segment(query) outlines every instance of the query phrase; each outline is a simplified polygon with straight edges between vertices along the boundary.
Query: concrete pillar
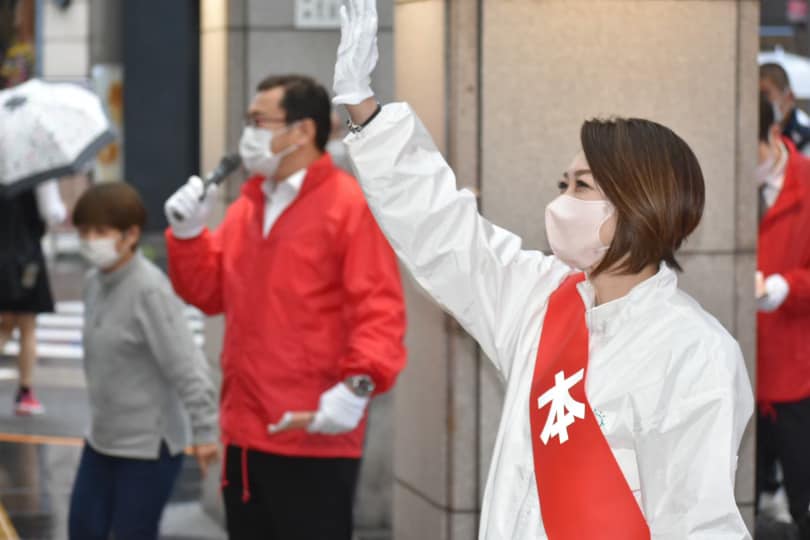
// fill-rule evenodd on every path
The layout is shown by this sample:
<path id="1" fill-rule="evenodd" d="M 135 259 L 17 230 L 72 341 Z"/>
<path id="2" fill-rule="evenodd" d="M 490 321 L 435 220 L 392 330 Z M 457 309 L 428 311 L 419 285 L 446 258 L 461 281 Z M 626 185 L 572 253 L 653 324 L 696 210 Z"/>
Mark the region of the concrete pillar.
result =
<path id="1" fill-rule="evenodd" d="M 123 0 L 89 0 L 89 28 L 90 65 L 105 64 L 121 64 L 123 60 L 123 34 L 124 30 L 123 7 Z"/>
<path id="2" fill-rule="evenodd" d="M 396 0 L 397 98 L 411 102 L 444 150 L 462 184 L 479 189 L 482 212 L 492 221 L 522 235 L 528 248 L 548 249 L 541 211 L 556 194 L 555 180 L 579 148 L 578 129 L 585 118 L 614 115 L 647 117 L 671 127 L 691 145 L 700 160 L 707 183 L 707 202 L 703 223 L 680 254 L 686 270 L 680 283 L 728 328 L 741 343 L 753 380 L 755 313 L 751 284 L 755 261 L 756 205 L 752 174 L 755 166 L 758 2 L 751 0 L 657 1 L 496 1 Z M 504 392 L 500 381 L 470 340 L 413 286 L 409 291 L 411 364 L 402 379 L 395 404 L 395 536 L 397 540 L 473 538 Z M 754 442 L 749 431 L 741 451 L 737 487 L 737 499 L 749 524 L 753 520 Z"/>

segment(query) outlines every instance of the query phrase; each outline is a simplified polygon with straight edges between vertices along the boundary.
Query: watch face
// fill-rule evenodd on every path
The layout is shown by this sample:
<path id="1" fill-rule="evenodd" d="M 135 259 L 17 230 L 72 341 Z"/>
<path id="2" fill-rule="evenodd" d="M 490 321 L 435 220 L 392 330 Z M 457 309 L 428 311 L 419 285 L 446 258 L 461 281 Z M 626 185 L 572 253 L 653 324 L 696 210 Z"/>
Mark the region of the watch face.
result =
<path id="1" fill-rule="evenodd" d="M 358 395 L 368 395 L 372 393 L 375 387 L 373 382 L 370 377 L 363 376 L 359 376 L 352 379 L 352 387 Z"/>

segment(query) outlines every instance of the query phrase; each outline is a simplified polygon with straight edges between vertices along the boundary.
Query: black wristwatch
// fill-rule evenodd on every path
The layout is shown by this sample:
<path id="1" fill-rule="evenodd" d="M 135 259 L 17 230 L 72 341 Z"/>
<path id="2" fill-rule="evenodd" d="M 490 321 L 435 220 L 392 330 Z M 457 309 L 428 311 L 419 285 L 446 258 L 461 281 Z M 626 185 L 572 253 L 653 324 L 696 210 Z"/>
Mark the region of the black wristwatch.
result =
<path id="1" fill-rule="evenodd" d="M 344 382 L 355 395 L 359 397 L 367 397 L 371 396 L 375 389 L 375 384 L 372 378 L 366 375 L 355 375 L 347 378 Z"/>
<path id="2" fill-rule="evenodd" d="M 355 134 L 360 132 L 366 127 L 379 115 L 382 110 L 382 106 L 378 101 L 377 107 L 374 113 L 362 124 L 355 124 L 351 119 L 347 120 L 347 127 L 348 131 Z"/>

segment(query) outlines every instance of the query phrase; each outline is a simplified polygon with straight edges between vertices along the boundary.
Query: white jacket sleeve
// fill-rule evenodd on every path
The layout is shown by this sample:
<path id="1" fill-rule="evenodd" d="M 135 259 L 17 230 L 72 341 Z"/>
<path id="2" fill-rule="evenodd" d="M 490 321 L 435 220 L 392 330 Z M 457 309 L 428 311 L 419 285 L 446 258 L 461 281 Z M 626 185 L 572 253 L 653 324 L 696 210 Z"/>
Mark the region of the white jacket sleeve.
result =
<path id="1" fill-rule="evenodd" d="M 506 379 L 509 375 L 518 337 L 525 328 L 532 306 L 544 306 L 550 294 L 571 270 L 554 257 L 546 256 L 540 252 L 523 250 L 520 237 L 490 223 L 478 213 L 475 196 L 468 190 L 457 190 L 454 174 L 435 145 L 425 127 L 407 104 L 398 103 L 386 106 L 374 121 L 358 134 L 349 135 L 346 139 L 351 159 L 371 210 L 395 251 L 419 284 L 454 317 L 477 341 Z"/>
<path id="2" fill-rule="evenodd" d="M 637 438 L 636 447 L 644 513 L 650 527 L 652 540 L 750 540 L 750 535 L 735 502 L 734 484 L 740 443 L 747 423 L 753 411 L 753 397 L 740 350 L 730 337 L 729 343 L 710 346 L 695 346 L 681 364 L 692 364 L 689 370 L 674 369 L 658 408 L 660 419 Z"/>

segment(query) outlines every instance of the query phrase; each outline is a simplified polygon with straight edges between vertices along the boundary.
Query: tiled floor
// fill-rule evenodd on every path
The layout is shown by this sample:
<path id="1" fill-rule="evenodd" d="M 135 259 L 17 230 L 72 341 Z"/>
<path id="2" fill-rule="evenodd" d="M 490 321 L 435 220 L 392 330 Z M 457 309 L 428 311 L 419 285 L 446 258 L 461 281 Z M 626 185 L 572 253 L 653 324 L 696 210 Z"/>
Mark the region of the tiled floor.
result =
<path id="1" fill-rule="evenodd" d="M 81 448 L 56 444 L 38 444 L 0 443 L 0 499 L 21 539 L 30 540 L 59 540 L 67 538 L 67 520 L 70 492 Z M 221 528 L 203 513 L 198 502 L 200 483 L 199 473 L 193 460 L 187 459 L 170 504 L 163 519 L 161 538 L 165 540 L 194 539 L 223 539 L 225 535 Z"/>

